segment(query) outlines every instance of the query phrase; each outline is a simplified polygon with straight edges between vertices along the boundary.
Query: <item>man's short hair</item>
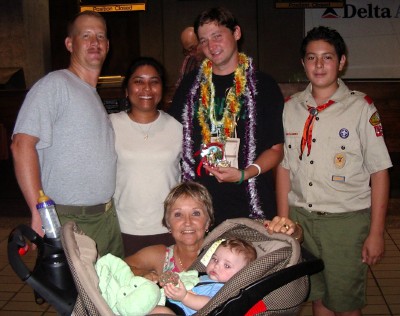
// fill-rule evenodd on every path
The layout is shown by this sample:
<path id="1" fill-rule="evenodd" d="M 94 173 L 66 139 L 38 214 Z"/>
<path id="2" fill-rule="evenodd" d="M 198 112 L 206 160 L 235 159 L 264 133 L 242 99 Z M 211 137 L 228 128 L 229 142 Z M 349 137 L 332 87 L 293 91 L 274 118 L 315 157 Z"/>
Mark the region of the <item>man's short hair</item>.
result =
<path id="1" fill-rule="evenodd" d="M 107 34 L 107 26 L 106 21 L 103 16 L 99 13 L 94 11 L 86 10 L 75 15 L 69 22 L 67 28 L 67 34 L 70 38 L 73 34 L 75 21 L 80 17 L 83 16 L 89 16 L 97 18 L 100 20 L 101 20 L 105 27 L 105 29 Z"/>
<path id="2" fill-rule="evenodd" d="M 340 60 L 343 55 L 346 55 L 346 45 L 341 35 L 335 30 L 331 28 L 323 26 L 315 27 L 309 31 L 304 39 L 303 39 L 300 50 L 301 58 L 304 59 L 306 52 L 307 46 L 310 42 L 314 41 L 321 40 L 325 41 L 330 44 L 334 47 L 339 59 Z"/>
<path id="3" fill-rule="evenodd" d="M 225 8 L 221 7 L 215 7 L 217 8 L 212 8 L 204 11 L 197 17 L 194 23 L 194 31 L 198 37 L 198 29 L 199 27 L 212 22 L 216 22 L 218 25 L 222 25 L 228 28 L 233 32 L 235 31 L 235 27 L 239 25 L 237 20 L 230 11 Z"/>

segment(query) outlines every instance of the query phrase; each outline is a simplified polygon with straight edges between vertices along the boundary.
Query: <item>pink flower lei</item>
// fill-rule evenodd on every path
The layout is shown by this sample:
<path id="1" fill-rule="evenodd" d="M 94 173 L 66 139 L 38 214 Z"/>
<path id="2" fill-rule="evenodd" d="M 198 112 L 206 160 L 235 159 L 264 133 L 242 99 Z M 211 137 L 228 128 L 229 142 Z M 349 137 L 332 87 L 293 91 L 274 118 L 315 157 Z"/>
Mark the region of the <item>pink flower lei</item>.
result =
<path id="1" fill-rule="evenodd" d="M 195 166 L 193 136 L 193 123 L 195 112 L 195 104 L 199 102 L 200 92 L 200 85 L 202 81 L 206 80 L 203 69 L 203 66 L 210 60 L 206 59 L 203 63 L 189 92 L 184 107 L 182 116 L 183 120 L 183 153 L 182 155 L 183 181 L 195 180 Z M 248 57 L 249 66 L 246 72 L 246 77 L 247 83 L 245 89 L 243 107 L 244 105 L 247 115 L 245 130 L 244 157 L 244 165 L 247 166 L 256 160 L 256 108 L 255 97 L 257 93 L 256 88 L 256 82 L 254 66 L 252 58 Z M 247 180 L 246 190 L 249 196 L 249 202 L 251 210 L 249 218 L 264 218 L 265 216 L 261 208 L 256 185 L 256 177 Z"/>

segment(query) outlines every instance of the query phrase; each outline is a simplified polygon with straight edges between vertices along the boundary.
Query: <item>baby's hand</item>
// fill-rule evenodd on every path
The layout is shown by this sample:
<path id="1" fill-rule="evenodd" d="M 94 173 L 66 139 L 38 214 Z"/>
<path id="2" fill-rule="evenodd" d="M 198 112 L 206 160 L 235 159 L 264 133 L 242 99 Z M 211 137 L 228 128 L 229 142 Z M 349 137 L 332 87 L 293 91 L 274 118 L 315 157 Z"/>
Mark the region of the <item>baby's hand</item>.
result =
<path id="1" fill-rule="evenodd" d="M 178 282 L 178 286 L 176 286 L 170 283 L 165 284 L 163 288 L 164 288 L 165 294 L 168 298 L 178 301 L 182 301 L 185 297 L 187 293 L 187 291 L 183 283 L 182 283 L 180 279 Z"/>

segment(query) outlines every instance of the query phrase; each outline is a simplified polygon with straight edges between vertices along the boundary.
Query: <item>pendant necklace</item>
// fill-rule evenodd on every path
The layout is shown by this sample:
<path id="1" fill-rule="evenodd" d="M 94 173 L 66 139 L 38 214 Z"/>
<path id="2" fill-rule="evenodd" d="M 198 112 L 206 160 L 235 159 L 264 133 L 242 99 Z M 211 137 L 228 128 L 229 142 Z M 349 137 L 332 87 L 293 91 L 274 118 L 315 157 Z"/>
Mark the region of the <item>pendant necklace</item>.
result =
<path id="1" fill-rule="evenodd" d="M 128 113 L 128 115 L 130 119 L 134 124 L 134 125 L 138 127 L 140 131 L 143 136 L 144 141 L 147 141 L 149 137 L 149 133 L 153 125 L 157 120 L 159 116 L 159 112 L 158 112 L 155 120 L 150 123 L 144 124 L 139 123 L 134 120 Z M 147 129 L 145 130 L 142 125 L 146 125 Z"/>
<path id="2" fill-rule="evenodd" d="M 186 271 L 186 269 L 185 269 L 183 264 L 177 252 L 176 250 L 174 254 L 178 260 L 178 262 L 180 266 L 182 271 Z"/>
<path id="3" fill-rule="evenodd" d="M 137 125 L 144 136 L 144 140 L 146 141 L 149 137 L 149 132 L 154 122 L 153 122 L 149 124 L 142 124 L 135 122 L 135 125 Z M 149 125 L 149 126 L 146 131 L 143 129 L 141 125 Z"/>

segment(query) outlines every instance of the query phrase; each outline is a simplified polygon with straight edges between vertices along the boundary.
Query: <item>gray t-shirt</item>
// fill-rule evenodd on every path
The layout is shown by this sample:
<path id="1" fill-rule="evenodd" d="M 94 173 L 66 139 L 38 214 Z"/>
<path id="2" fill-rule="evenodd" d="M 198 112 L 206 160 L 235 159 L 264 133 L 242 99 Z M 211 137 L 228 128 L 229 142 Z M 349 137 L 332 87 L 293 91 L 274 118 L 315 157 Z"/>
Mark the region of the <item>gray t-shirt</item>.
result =
<path id="1" fill-rule="evenodd" d="M 23 133 L 34 136 L 40 139 L 37 145 L 40 163 L 42 184 L 46 194 L 59 204 L 72 205 L 94 205 L 107 202 L 114 195 L 116 179 L 116 156 L 114 142 L 114 133 L 109 118 L 96 89 L 85 82 L 68 70 L 64 69 L 50 73 L 36 83 L 28 93 L 22 106 L 17 119 L 13 134 Z"/>

